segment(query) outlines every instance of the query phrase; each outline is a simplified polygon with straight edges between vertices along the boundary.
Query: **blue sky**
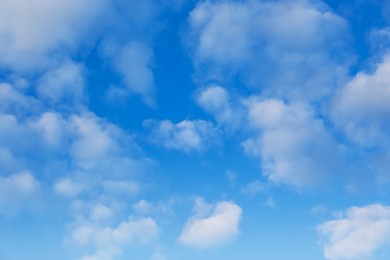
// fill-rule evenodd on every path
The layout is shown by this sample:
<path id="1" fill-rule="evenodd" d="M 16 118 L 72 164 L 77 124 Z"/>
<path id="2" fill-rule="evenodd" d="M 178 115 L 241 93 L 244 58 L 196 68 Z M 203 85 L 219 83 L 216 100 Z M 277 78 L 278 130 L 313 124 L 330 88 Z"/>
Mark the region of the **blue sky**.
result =
<path id="1" fill-rule="evenodd" d="M 390 135 L 390 5 L 384 1 L 250 0 L 199 1 L 189 0 L 140 1 L 130 0 L 68 0 L 0 0 L 0 260 L 36 259 L 85 260 L 144 259 L 148 260 L 215 259 L 281 260 L 285 259 L 368 260 L 386 260 L 390 254 Z"/>

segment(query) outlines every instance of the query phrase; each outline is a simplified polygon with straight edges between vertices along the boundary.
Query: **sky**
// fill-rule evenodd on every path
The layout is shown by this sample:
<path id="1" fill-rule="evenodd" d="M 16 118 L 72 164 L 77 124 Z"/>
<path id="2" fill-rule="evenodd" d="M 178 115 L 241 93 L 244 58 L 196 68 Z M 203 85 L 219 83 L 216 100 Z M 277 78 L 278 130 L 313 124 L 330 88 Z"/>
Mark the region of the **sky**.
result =
<path id="1" fill-rule="evenodd" d="M 388 260 L 390 250 L 390 3 L 378 0 L 142 0 L 0 0 L 0 260 L 38 259 L 43 260 L 211 260 L 215 259 L 276 260 L 292 259 L 309 260 Z"/>

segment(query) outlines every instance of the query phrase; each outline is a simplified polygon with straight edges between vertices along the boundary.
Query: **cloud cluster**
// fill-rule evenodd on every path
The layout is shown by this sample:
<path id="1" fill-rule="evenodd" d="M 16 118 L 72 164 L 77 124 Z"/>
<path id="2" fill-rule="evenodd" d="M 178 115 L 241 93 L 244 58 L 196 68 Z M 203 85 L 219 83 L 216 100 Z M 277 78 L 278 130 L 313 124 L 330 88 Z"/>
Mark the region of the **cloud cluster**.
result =
<path id="1" fill-rule="evenodd" d="M 209 79 L 222 81 L 230 79 L 228 75 L 241 75 L 249 85 L 259 87 L 270 94 L 288 98 L 313 100 L 330 94 L 332 90 L 344 77 L 349 61 L 343 47 L 346 41 L 347 25 L 343 19 L 335 14 L 324 4 L 319 1 L 304 0 L 300 1 L 283 0 L 279 1 L 210 1 L 200 2 L 191 13 L 189 19 L 189 44 L 193 54 L 194 61 L 202 75 Z"/>
<path id="2" fill-rule="evenodd" d="M 362 207 L 352 207 L 339 214 L 337 219 L 326 222 L 318 227 L 319 232 L 323 239 L 322 245 L 324 250 L 324 255 L 326 259 L 333 260 L 341 260 L 368 259 L 377 250 L 381 247 L 390 244 L 390 207 L 379 204 L 375 204 Z"/>
<path id="3" fill-rule="evenodd" d="M 82 258 L 83 260 L 102 259 L 108 260 L 113 259 L 122 253 L 122 247 L 128 246 L 134 244 L 145 244 L 150 242 L 157 238 L 158 232 L 158 228 L 156 222 L 150 218 L 141 218 L 137 219 L 129 216 L 128 220 L 123 221 L 114 227 L 107 225 L 103 225 L 96 221 L 87 220 L 82 221 L 73 224 L 70 236 L 67 238 L 67 242 L 89 249 L 95 252 Z M 96 207 L 93 212 L 95 220 L 97 214 L 99 219 L 107 213 L 108 208 L 100 208 L 100 211 L 96 211 Z"/>
<path id="4" fill-rule="evenodd" d="M 248 110 L 248 119 L 251 126 L 258 131 L 259 135 L 257 137 L 246 140 L 243 144 L 246 151 L 250 154 L 260 156 L 263 172 L 272 181 L 277 183 L 281 182 L 295 186 L 305 186 L 319 183 L 333 175 L 340 170 L 343 149 L 332 137 L 327 131 L 322 120 L 316 118 L 315 113 L 311 107 L 307 105 L 299 103 L 287 104 L 281 100 L 273 99 L 264 99 L 256 97 L 248 99 L 246 103 Z"/>
<path id="5" fill-rule="evenodd" d="M 175 124 L 169 120 L 158 121 L 154 120 L 144 120 L 144 126 L 150 130 L 150 137 L 151 141 L 168 149 L 181 150 L 186 152 L 197 151 L 202 151 L 208 146 L 210 142 L 216 142 L 218 138 L 218 130 L 213 125 L 213 124 L 207 121 L 199 120 L 189 121 L 191 120 L 185 120 Z"/>
<path id="6" fill-rule="evenodd" d="M 18 210 L 22 207 L 27 207 L 32 203 L 33 203 L 40 190 L 41 185 L 39 181 L 29 172 L 19 172 L 11 175 L 7 177 L 0 176 L 0 214 L 11 214 Z"/>
<path id="7" fill-rule="evenodd" d="M 83 2 L 72 0 L 65 2 L 57 0 L 52 1 L 40 0 L 34 0 L 27 2 L 19 1 L 5 0 L 0 2 L 0 15 L 2 18 L 0 22 L 0 33 L 1 37 L 0 46 L 0 67 L 26 71 L 41 69 L 50 65 L 55 60 L 62 55 L 64 50 L 71 52 L 82 42 L 86 41 L 85 37 L 91 33 L 91 23 L 95 22 L 101 10 L 105 9 L 107 1 L 103 0 L 93 1 L 88 0 Z"/>
<path id="8" fill-rule="evenodd" d="M 11 84 L 1 84 L 0 89 L 4 94 L 1 98 L 5 101 L 0 108 L 0 166 L 2 170 L 0 180 L 0 213 L 8 213 L 31 208 L 36 200 L 43 201 L 50 208 L 49 198 L 53 198 L 53 191 L 58 197 L 58 203 L 69 203 L 73 228 L 69 230 L 74 239 L 85 243 L 77 243 L 83 250 L 95 250 L 97 255 L 94 259 L 109 259 L 120 252 L 124 244 L 134 241 L 146 241 L 156 235 L 157 225 L 153 220 L 146 217 L 141 219 L 128 218 L 125 207 L 119 210 L 114 207 L 143 189 L 136 177 L 152 162 L 144 157 L 130 135 L 121 129 L 84 108 L 66 112 L 62 111 L 48 111 L 46 101 L 28 96 L 23 89 Z M 118 226 L 106 222 L 109 218 L 119 222 Z M 113 209 L 104 205 L 111 204 Z"/>
<path id="9" fill-rule="evenodd" d="M 224 88 L 220 86 L 215 85 L 211 85 L 204 88 L 199 89 L 196 93 L 195 100 L 197 104 L 209 114 L 213 115 L 219 126 L 224 128 L 229 131 L 236 130 L 239 126 L 242 120 L 242 112 L 240 106 L 234 104 L 229 92 Z"/>
<path id="10" fill-rule="evenodd" d="M 188 246 L 203 249 L 224 244 L 230 242 L 240 234 L 239 226 L 242 215 L 242 210 L 239 206 L 232 202 L 224 201 L 218 203 L 214 205 L 205 203 L 202 199 L 197 199 L 194 214 L 188 221 L 179 238 L 180 242 Z"/>
<path id="11" fill-rule="evenodd" d="M 390 129 L 390 125 L 386 119 L 390 116 L 390 104 L 388 101 L 390 97 L 390 57 L 386 56 L 383 60 L 372 73 L 368 73 L 360 72 L 337 93 L 332 104 L 332 116 L 339 127 L 343 129 L 347 136 L 352 140 L 363 147 L 367 148 L 390 147 L 390 140 L 387 133 Z"/>

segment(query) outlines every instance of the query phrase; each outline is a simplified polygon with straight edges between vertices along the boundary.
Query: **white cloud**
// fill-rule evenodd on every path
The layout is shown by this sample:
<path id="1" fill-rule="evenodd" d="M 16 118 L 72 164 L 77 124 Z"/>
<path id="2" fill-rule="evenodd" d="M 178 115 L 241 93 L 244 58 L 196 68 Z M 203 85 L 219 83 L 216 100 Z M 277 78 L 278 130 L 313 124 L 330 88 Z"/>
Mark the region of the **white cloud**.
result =
<path id="1" fill-rule="evenodd" d="M 159 252 L 154 253 L 151 257 L 150 260 L 168 260 L 168 258 L 163 254 Z"/>
<path id="2" fill-rule="evenodd" d="M 166 201 L 156 202 L 152 202 L 142 199 L 132 205 L 132 208 L 135 214 L 141 216 L 146 216 L 155 215 L 161 217 L 167 214 L 169 214 L 173 212 L 173 206 L 176 202 L 177 201 L 173 198 Z"/>
<path id="3" fill-rule="evenodd" d="M 254 196 L 258 194 L 259 193 L 263 192 L 266 188 L 266 184 L 260 181 L 256 180 L 249 183 L 243 187 L 241 189 L 241 193 L 246 194 L 244 195 Z"/>
<path id="4" fill-rule="evenodd" d="M 185 120 L 175 124 L 168 120 L 161 121 L 151 120 L 146 120 L 143 125 L 151 130 L 151 141 L 157 144 L 162 145 L 167 149 L 180 150 L 187 152 L 204 150 L 211 142 L 216 142 L 218 137 L 218 131 L 210 122 L 199 120 L 189 121 L 191 120 Z"/>
<path id="5" fill-rule="evenodd" d="M 109 219 L 114 216 L 115 213 L 114 210 L 102 204 L 99 204 L 92 208 L 91 213 L 91 219 L 94 221 L 100 221 L 104 220 Z"/>
<path id="6" fill-rule="evenodd" d="M 202 249 L 220 245 L 230 242 L 240 234 L 239 226 L 242 214 L 242 210 L 239 206 L 232 202 L 223 201 L 214 205 L 206 204 L 200 199 L 198 198 L 194 216 L 189 219 L 182 232 L 179 238 L 180 242 L 188 246 Z"/>
<path id="7" fill-rule="evenodd" d="M 145 200 L 141 200 L 131 206 L 137 215 L 148 215 L 155 210 L 155 205 Z"/>
<path id="8" fill-rule="evenodd" d="M 382 63 L 378 64 L 376 69 L 371 73 L 366 73 L 360 72 L 336 94 L 332 106 L 332 117 L 337 125 L 344 130 L 346 134 L 349 138 L 363 147 L 367 148 L 386 147 L 390 147 L 390 139 L 387 134 L 390 130 L 390 125 L 388 121 L 390 114 L 390 57 L 386 56 Z"/>
<path id="9" fill-rule="evenodd" d="M 23 1 L 4 0 L 0 2 L 0 39 L 0 67 L 4 66 L 19 70 L 29 70 L 39 68 L 48 64 L 57 51 L 69 50 L 87 35 L 90 23 L 95 20 L 100 10 L 104 10 L 105 0 L 91 1 L 82 1 L 72 0 L 68 1 L 54 0 L 32 0 L 27 2 Z"/>
<path id="10" fill-rule="evenodd" d="M 336 143 L 327 131 L 322 121 L 316 118 L 311 107 L 307 105 L 299 103 L 287 104 L 280 100 L 274 99 L 262 99 L 258 97 L 252 97 L 246 101 L 248 109 L 248 117 L 249 123 L 254 130 L 258 132 L 258 136 L 254 138 L 249 139 L 243 143 L 246 152 L 252 155 L 260 156 L 263 173 L 272 181 L 276 183 L 283 183 L 294 186 L 306 186 L 320 183 L 325 180 L 331 177 L 341 169 L 341 160 L 343 153 L 343 148 Z"/>
<path id="11" fill-rule="evenodd" d="M 141 95 L 146 103 L 150 105 L 154 105 L 154 94 L 155 90 L 154 83 L 154 78 L 151 66 L 153 56 L 153 52 L 149 47 L 142 43 L 135 41 L 121 47 L 119 51 L 116 52 L 113 57 L 113 61 L 115 69 L 120 73 L 124 80 L 126 87 L 133 93 Z"/>
<path id="12" fill-rule="evenodd" d="M 347 30 L 346 22 L 335 14 L 324 4 L 318 1 L 300 0 L 302 1 L 283 0 L 281 1 L 205 1 L 199 3 L 191 13 L 189 19 L 189 44 L 193 52 L 193 57 L 199 71 L 214 80 L 225 80 L 232 74 L 242 75 L 250 85 L 263 88 L 268 93 L 286 98 L 315 99 L 331 93 L 330 89 L 334 88 L 344 77 L 348 60 L 343 50 L 343 46 L 346 40 Z"/>
<path id="13" fill-rule="evenodd" d="M 10 84 L 6 83 L 0 83 L 0 111 L 4 113 L 22 114 L 27 111 L 31 112 L 34 111 L 37 105 L 37 101 L 33 98 L 27 96 L 22 93 L 14 86 Z"/>
<path id="14" fill-rule="evenodd" d="M 351 207 L 344 212 L 339 214 L 337 219 L 326 222 L 318 227 L 319 232 L 323 239 L 322 244 L 325 258 L 331 260 L 349 260 L 368 259 L 374 254 L 376 250 L 386 245 L 390 245 L 390 207 L 379 204 L 375 204 L 362 207 Z"/>
<path id="15" fill-rule="evenodd" d="M 16 155 L 20 155 L 34 148 L 38 141 L 36 135 L 27 127 L 13 115 L 9 114 L 0 114 L 0 143 L 4 148 L 8 148 L 11 153 Z"/>
<path id="16" fill-rule="evenodd" d="M 47 100 L 51 103 L 55 103 L 64 102 L 73 104 L 82 101 L 84 94 L 84 85 L 83 66 L 72 61 L 65 61 L 57 67 L 47 71 L 42 77 L 37 85 L 37 90 L 38 94 L 43 100 Z"/>
<path id="17" fill-rule="evenodd" d="M 196 94 L 196 102 L 207 112 L 213 115 L 218 123 L 228 129 L 236 129 L 239 125 L 241 118 L 240 110 L 238 106 L 233 106 L 231 102 L 229 94 L 223 87 L 217 86 L 212 85 L 205 88 L 199 90 Z"/>
<path id="18" fill-rule="evenodd" d="M 158 227 L 155 221 L 150 218 L 143 218 L 135 219 L 129 216 L 129 219 L 120 223 L 115 227 L 105 226 L 99 225 L 95 222 L 83 221 L 74 224 L 71 231 L 71 235 L 67 239 L 67 243 L 73 243 L 80 246 L 93 249 L 96 252 L 83 258 L 84 259 L 102 259 L 107 260 L 114 259 L 123 252 L 124 248 L 132 244 L 144 244 L 152 241 L 158 236 Z"/>
<path id="19" fill-rule="evenodd" d="M 146 165 L 150 164 L 150 160 L 142 158 L 138 160 L 133 159 L 139 151 L 139 147 L 133 142 L 132 138 L 121 129 L 115 125 L 100 118 L 91 112 L 78 115 L 72 115 L 68 120 L 68 124 L 71 131 L 69 135 L 71 139 L 69 151 L 73 163 L 81 170 L 87 172 L 93 172 L 95 174 L 107 175 L 109 172 L 111 176 L 107 181 L 114 180 L 123 181 L 123 177 L 128 176 L 141 171 Z M 132 187 L 130 190 L 134 190 Z"/>
<path id="20" fill-rule="evenodd" d="M 62 116 L 57 113 L 51 112 L 46 112 L 41 115 L 39 119 L 30 123 L 33 129 L 36 129 L 42 136 L 46 143 L 55 146 L 61 145 L 67 133 L 67 127 L 68 129 L 67 123 L 62 117 Z"/>
<path id="21" fill-rule="evenodd" d="M 78 195 L 83 189 L 83 186 L 80 184 L 73 181 L 72 179 L 68 178 L 61 178 L 63 179 L 59 179 L 54 185 L 54 191 L 60 195 L 68 197 L 74 197 Z"/>
<path id="22" fill-rule="evenodd" d="M 18 210 L 22 207 L 27 207 L 29 203 L 31 203 L 39 191 L 41 185 L 39 181 L 29 172 L 21 172 L 6 177 L 0 176 L 0 213 L 10 213 L 14 212 Z"/>
<path id="23" fill-rule="evenodd" d="M 80 116 L 76 115 L 71 118 L 71 125 L 75 132 L 76 138 L 72 145 L 71 150 L 72 156 L 81 168 L 88 169 L 93 169 L 99 161 L 104 159 L 110 153 L 114 152 L 116 144 L 110 134 L 109 129 L 110 125 L 108 124 L 101 123 L 99 118 L 92 114 L 85 114 Z"/>

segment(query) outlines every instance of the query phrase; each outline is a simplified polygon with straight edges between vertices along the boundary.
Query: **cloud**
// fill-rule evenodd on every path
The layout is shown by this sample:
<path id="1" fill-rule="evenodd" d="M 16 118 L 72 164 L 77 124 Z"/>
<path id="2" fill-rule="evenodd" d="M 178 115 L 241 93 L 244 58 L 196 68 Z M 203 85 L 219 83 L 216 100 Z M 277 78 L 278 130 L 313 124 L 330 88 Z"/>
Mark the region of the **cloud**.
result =
<path id="1" fill-rule="evenodd" d="M 28 109 L 31 113 L 35 110 L 38 105 L 38 103 L 34 98 L 27 96 L 23 94 L 22 90 L 8 83 L 0 82 L 0 112 L 5 113 L 20 114 L 24 114 Z"/>
<path id="2" fill-rule="evenodd" d="M 49 1 L 45 0 L 34 0 L 24 3 L 17 1 L 4 0 L 0 4 L 0 39 L 0 68 L 8 69 L 19 75 L 25 75 L 42 76 L 36 87 L 39 97 L 53 104 L 63 100 L 73 104 L 84 100 L 84 75 L 87 70 L 83 65 L 83 59 L 79 62 L 72 61 L 70 57 L 90 55 L 96 51 L 95 58 L 104 63 L 108 61 L 111 68 L 93 68 L 108 73 L 116 72 L 123 83 L 124 87 L 123 95 L 134 93 L 140 95 L 147 104 L 154 105 L 154 78 L 151 66 L 153 62 L 153 50 L 150 43 L 157 30 L 153 24 L 160 10 L 169 6 L 156 4 L 152 1 L 126 1 L 120 0 L 113 2 L 102 0 L 93 1 L 89 0 L 81 2 L 73 0 L 65 2 L 58 0 Z"/>
<path id="3" fill-rule="evenodd" d="M 275 208 L 276 206 L 274 199 L 271 197 L 269 198 L 265 201 L 264 205 L 270 208 Z"/>
<path id="4" fill-rule="evenodd" d="M 223 87 L 219 86 L 212 85 L 205 88 L 199 89 L 196 94 L 195 98 L 198 105 L 206 111 L 214 116 L 219 125 L 223 126 L 228 129 L 237 129 L 241 120 L 241 111 L 239 106 L 233 105 L 229 94 Z"/>
<path id="5" fill-rule="evenodd" d="M 123 250 L 131 244 L 145 244 L 154 240 L 158 234 L 158 227 L 155 221 L 150 218 L 137 218 L 129 217 L 128 220 L 120 222 L 117 226 L 113 227 L 104 225 L 100 225 L 96 222 L 82 221 L 78 223 L 74 223 L 71 229 L 71 233 L 69 237 L 67 237 L 67 242 L 83 247 L 89 248 L 95 252 L 82 258 L 83 259 L 103 259 L 108 260 L 113 259 L 117 256 L 122 254 Z"/>
<path id="6" fill-rule="evenodd" d="M 258 136 L 247 140 L 243 143 L 245 150 L 249 155 L 260 156 L 263 173 L 271 181 L 277 183 L 283 183 L 298 187 L 315 185 L 323 182 L 336 174 L 342 167 L 341 159 L 343 155 L 343 147 L 338 144 L 327 131 L 322 120 L 316 117 L 313 110 L 309 105 L 301 103 L 294 103 L 288 104 L 281 100 L 275 99 L 264 99 L 260 97 L 250 97 L 246 102 L 248 113 L 248 120 L 251 127 L 257 132 Z"/>
<path id="7" fill-rule="evenodd" d="M 93 1 L 82 1 L 72 0 L 64 2 L 59 0 L 49 1 L 34 0 L 25 2 L 9 0 L 5 0 L 0 2 L 0 15 L 2 18 L 0 22 L 0 62 L 0 67 L 10 68 L 23 71 L 39 69 L 50 64 L 51 60 L 57 53 L 66 50 L 70 51 L 82 41 L 87 34 L 90 25 L 97 17 L 100 11 L 104 9 L 105 4 L 105 0 Z"/>
<path id="8" fill-rule="evenodd" d="M 74 115 L 71 119 L 70 123 L 74 131 L 76 137 L 71 147 L 71 155 L 80 167 L 86 169 L 93 169 L 99 161 L 103 159 L 109 154 L 115 151 L 116 147 L 115 141 L 109 132 L 110 124 L 100 124 L 100 119 L 92 114 L 85 114 L 83 115 Z"/>
<path id="9" fill-rule="evenodd" d="M 173 198 L 166 201 L 156 202 L 152 202 L 142 199 L 132 205 L 133 213 L 139 216 L 148 216 L 155 215 L 160 217 L 160 218 L 165 215 L 170 214 L 174 212 L 173 207 L 177 200 Z"/>
<path id="10" fill-rule="evenodd" d="M 351 140 L 365 148 L 390 147 L 390 139 L 387 134 L 390 130 L 390 125 L 387 120 L 390 114 L 390 104 L 388 101 L 390 97 L 390 57 L 386 56 L 383 60 L 372 73 L 368 73 L 360 72 L 337 93 L 333 101 L 332 108 L 332 117 L 335 122 L 346 134 Z"/>
<path id="11" fill-rule="evenodd" d="M 30 122 L 30 126 L 38 132 L 43 138 L 46 143 L 53 146 L 58 146 L 64 142 L 65 137 L 67 133 L 67 123 L 60 114 L 53 112 L 44 112 L 37 120 Z"/>
<path id="12" fill-rule="evenodd" d="M 361 156 L 361 160 L 367 165 L 368 171 L 375 175 L 377 183 L 387 183 L 390 179 L 389 171 L 390 167 L 389 161 L 390 155 L 390 139 L 388 134 L 390 130 L 390 124 L 388 119 L 390 115 L 390 105 L 388 101 L 390 98 L 390 56 L 385 56 L 382 61 L 375 66 L 371 72 L 360 72 L 354 77 L 336 93 L 330 107 L 330 116 L 336 127 L 344 133 L 346 140 Z"/>
<path id="13" fill-rule="evenodd" d="M 15 212 L 20 209 L 24 207 L 28 207 L 30 202 L 31 204 L 34 198 L 40 190 L 41 185 L 39 181 L 29 172 L 25 171 L 25 172 L 16 173 L 6 177 L 0 176 L 0 213 L 4 213 L 6 214 Z"/>
<path id="14" fill-rule="evenodd" d="M 163 254 L 159 252 L 154 253 L 151 257 L 150 260 L 167 260 L 168 258 Z"/>
<path id="15" fill-rule="evenodd" d="M 224 201 L 218 203 L 214 205 L 207 204 L 201 199 L 198 198 L 194 216 L 189 219 L 182 232 L 179 238 L 180 242 L 188 246 L 202 249 L 216 246 L 230 242 L 240 234 L 239 226 L 242 214 L 242 210 L 239 206 L 232 202 Z"/>
<path id="16" fill-rule="evenodd" d="M 37 85 L 37 90 L 38 94 L 42 100 L 46 100 L 51 103 L 54 104 L 61 102 L 71 103 L 72 104 L 77 103 L 82 101 L 84 97 L 84 79 L 83 66 L 72 61 L 65 61 L 57 67 L 47 71 L 40 79 Z"/>
<path id="17" fill-rule="evenodd" d="M 59 180 L 54 184 L 54 191 L 60 195 L 67 197 L 74 197 L 78 195 L 83 189 L 83 186 L 73 181 L 72 179 L 68 178 L 63 178 Z"/>
<path id="18" fill-rule="evenodd" d="M 390 207 L 379 204 L 375 204 L 362 207 L 351 207 L 344 212 L 339 214 L 337 219 L 326 222 L 318 227 L 318 230 L 323 239 L 322 244 L 325 258 L 331 260 L 341 260 L 366 259 L 370 258 L 375 251 L 384 246 L 390 243 Z"/>
<path id="19" fill-rule="evenodd" d="M 244 195 L 254 196 L 258 194 L 259 193 L 263 192 L 266 188 L 266 184 L 260 181 L 256 180 L 249 183 L 243 187 L 241 189 L 241 193 L 246 194 Z"/>
<path id="20" fill-rule="evenodd" d="M 299 1 L 284 0 L 280 1 L 204 1 L 199 3 L 190 14 L 188 40 L 194 61 L 198 70 L 199 77 L 223 82 L 237 75 L 244 79 L 245 84 L 261 88 L 268 94 L 285 98 L 312 100 L 331 94 L 331 89 L 338 86 L 339 82 L 343 80 L 346 74 L 349 57 L 344 47 L 348 33 L 347 24 L 343 19 L 335 14 L 322 2 L 305 0 Z"/>
<path id="21" fill-rule="evenodd" d="M 167 149 L 180 150 L 187 152 L 196 151 L 202 151 L 208 146 L 210 142 L 215 142 L 218 137 L 218 131 L 210 122 L 199 120 L 189 121 L 191 120 L 185 120 L 175 124 L 168 120 L 159 121 L 153 120 L 144 120 L 144 126 L 150 130 L 151 134 L 150 138 L 152 142 L 163 146 Z"/>
<path id="22" fill-rule="evenodd" d="M 126 87 L 131 93 L 135 93 L 141 95 L 146 103 L 150 105 L 154 105 L 154 98 L 155 90 L 153 72 L 151 67 L 153 56 L 153 51 L 146 45 L 140 42 L 134 41 L 120 47 L 118 51 L 112 57 L 115 69 L 118 71 L 123 78 Z"/>

